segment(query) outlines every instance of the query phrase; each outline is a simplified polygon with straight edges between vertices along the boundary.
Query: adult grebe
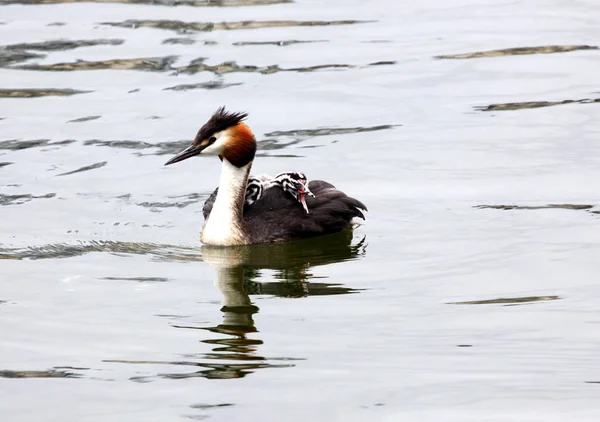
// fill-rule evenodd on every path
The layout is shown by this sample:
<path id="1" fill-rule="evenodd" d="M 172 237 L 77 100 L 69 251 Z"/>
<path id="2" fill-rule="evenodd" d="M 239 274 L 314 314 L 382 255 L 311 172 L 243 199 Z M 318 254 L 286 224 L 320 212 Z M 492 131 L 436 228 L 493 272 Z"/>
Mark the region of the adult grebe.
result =
<path id="1" fill-rule="evenodd" d="M 365 204 L 336 189 L 332 184 L 318 180 L 311 180 L 307 186 L 315 197 L 305 197 L 308 213 L 298 205 L 298 201 L 282 189 L 265 189 L 259 199 L 244 208 L 249 174 L 257 147 L 255 137 L 247 125 L 241 121 L 247 117 L 247 113 L 228 112 L 221 106 L 200 129 L 191 145 L 171 159 L 165 165 L 172 164 L 202 153 L 207 154 L 218 155 L 222 162 L 222 166 L 218 192 L 211 211 L 206 219 L 202 232 L 201 239 L 205 244 L 226 246 L 287 241 L 291 239 L 313 237 L 338 232 L 352 226 L 353 217 L 365 218 L 361 210 L 366 211 Z"/>

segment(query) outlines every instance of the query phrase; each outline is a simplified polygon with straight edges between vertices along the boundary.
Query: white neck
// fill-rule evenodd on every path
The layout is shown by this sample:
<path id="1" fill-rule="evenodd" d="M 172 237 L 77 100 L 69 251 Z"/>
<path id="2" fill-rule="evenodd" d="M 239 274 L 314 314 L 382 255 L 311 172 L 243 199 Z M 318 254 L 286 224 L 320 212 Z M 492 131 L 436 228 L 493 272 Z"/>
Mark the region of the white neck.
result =
<path id="1" fill-rule="evenodd" d="M 240 168 L 233 166 L 227 159 L 223 158 L 218 193 L 211 212 L 205 223 L 202 233 L 201 239 L 205 244 L 225 246 L 248 244 L 244 230 L 243 217 L 243 207 L 248 177 L 252 162 Z"/>

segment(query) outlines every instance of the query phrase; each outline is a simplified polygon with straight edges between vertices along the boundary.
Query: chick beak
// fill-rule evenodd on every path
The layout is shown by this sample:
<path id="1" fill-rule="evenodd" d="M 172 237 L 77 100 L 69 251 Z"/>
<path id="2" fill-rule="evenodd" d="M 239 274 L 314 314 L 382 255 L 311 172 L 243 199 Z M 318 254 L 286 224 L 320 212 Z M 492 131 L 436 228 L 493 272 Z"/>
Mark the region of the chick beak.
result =
<path id="1" fill-rule="evenodd" d="M 310 191 L 306 185 L 305 183 L 299 190 L 298 193 L 298 199 L 299 201 L 302 205 L 307 214 L 309 214 L 309 210 L 307 205 L 306 202 L 306 195 L 308 195 L 314 197 L 316 196 Z"/>
<path id="2" fill-rule="evenodd" d="M 304 192 L 310 196 L 314 198 L 315 198 L 315 195 L 310 191 L 308 187 L 308 183 L 307 182 L 304 186 Z"/>
<path id="3" fill-rule="evenodd" d="M 306 192 L 304 191 L 299 191 L 298 195 L 298 199 L 299 201 L 302 205 L 307 214 L 309 214 L 309 211 L 305 200 L 306 194 Z"/>

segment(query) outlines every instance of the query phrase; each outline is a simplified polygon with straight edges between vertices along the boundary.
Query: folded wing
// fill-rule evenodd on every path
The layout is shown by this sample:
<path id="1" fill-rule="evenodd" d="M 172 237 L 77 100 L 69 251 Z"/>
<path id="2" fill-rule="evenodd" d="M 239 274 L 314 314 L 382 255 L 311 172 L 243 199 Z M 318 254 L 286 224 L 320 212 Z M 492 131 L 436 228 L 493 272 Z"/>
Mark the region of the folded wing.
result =
<path id="1" fill-rule="evenodd" d="M 308 215 L 303 209 L 300 203 L 280 189 L 272 188 L 264 191 L 262 197 L 250 207 L 244 211 L 244 218 L 252 241 L 267 242 L 285 241 L 294 238 L 311 237 L 338 232 L 351 226 L 353 218 L 358 217 L 364 219 L 363 211 L 368 210 L 362 202 L 348 196 L 343 192 L 338 190 L 330 183 L 318 180 L 313 180 L 307 185 L 316 197 L 307 197 L 306 201 L 309 211 Z"/>

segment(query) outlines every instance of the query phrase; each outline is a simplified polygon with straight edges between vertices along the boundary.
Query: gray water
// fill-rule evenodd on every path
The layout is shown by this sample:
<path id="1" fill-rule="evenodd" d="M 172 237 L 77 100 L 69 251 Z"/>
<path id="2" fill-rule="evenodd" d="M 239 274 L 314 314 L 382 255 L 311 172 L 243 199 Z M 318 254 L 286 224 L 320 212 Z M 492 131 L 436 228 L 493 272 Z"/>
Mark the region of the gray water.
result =
<path id="1" fill-rule="evenodd" d="M 7 421 L 596 421 L 600 416 L 600 275 L 599 137 L 600 9 L 595 1 L 422 1 L 414 3 L 386 1 L 242 1 L 226 2 L 3 0 L 0 6 L 0 322 L 0 416 Z M 219 161 L 205 156 L 167 167 L 162 164 L 191 141 L 200 125 L 220 106 L 251 113 L 247 122 L 260 142 L 253 174 L 300 170 L 310 178 L 327 180 L 369 206 L 368 219 L 351 233 L 305 242 L 224 250 L 200 246 L 201 204 L 218 183 Z"/>

